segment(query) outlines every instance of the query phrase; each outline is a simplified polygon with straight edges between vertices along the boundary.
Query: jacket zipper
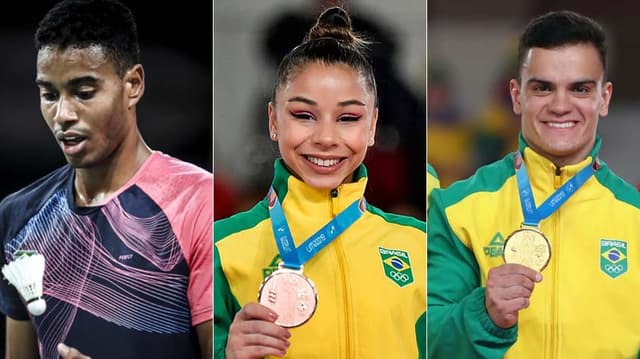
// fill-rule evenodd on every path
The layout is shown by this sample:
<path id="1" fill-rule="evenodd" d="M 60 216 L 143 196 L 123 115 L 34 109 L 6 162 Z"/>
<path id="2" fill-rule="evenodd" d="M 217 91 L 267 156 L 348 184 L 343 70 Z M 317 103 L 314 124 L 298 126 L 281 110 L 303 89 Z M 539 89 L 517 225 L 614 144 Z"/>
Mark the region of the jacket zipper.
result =
<path id="1" fill-rule="evenodd" d="M 551 296 L 552 300 L 551 311 L 551 327 L 550 358 L 554 359 L 558 357 L 558 326 L 559 306 L 558 302 L 559 292 L 559 269 L 560 225 L 560 208 L 558 208 L 555 213 L 553 225 L 553 231 L 555 247 L 552 252 L 553 268 L 553 273 L 552 278 L 553 282 Z M 555 190 L 562 186 L 563 182 L 562 170 L 556 166 L 553 189 Z"/>
<path id="2" fill-rule="evenodd" d="M 343 299 L 344 309 L 344 320 L 345 338 L 346 358 L 353 358 L 351 339 L 351 329 L 350 306 L 350 298 L 347 285 L 346 264 L 345 254 L 342 246 L 340 242 L 334 241 L 334 248 L 336 253 L 341 280 L 341 284 L 344 295 Z M 336 210 L 339 206 L 338 199 L 338 189 L 332 189 L 330 193 L 331 203 L 331 217 L 333 218 L 337 215 Z"/>

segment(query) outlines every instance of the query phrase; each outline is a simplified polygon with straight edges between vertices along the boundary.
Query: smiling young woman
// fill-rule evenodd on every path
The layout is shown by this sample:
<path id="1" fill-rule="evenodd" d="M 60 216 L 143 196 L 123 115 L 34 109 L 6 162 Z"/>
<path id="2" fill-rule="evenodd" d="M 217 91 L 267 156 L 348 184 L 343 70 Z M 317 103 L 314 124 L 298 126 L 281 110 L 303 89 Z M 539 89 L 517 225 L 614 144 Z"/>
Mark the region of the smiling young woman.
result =
<path id="1" fill-rule="evenodd" d="M 364 53 L 366 43 L 353 34 L 349 16 L 342 8 L 329 8 L 322 13 L 304 41 L 282 59 L 268 110 L 270 139 L 277 142 L 281 158 L 276 160 L 274 177 L 268 196 L 249 211 L 215 222 L 214 271 L 214 345 L 216 354 L 230 358 L 275 356 L 306 357 L 391 357 L 416 358 L 423 349 L 417 341 L 425 336 L 424 316 L 426 305 L 426 260 L 425 223 L 413 218 L 385 213 L 366 202 L 364 196 L 368 177 L 363 162 L 369 147 L 373 146 L 378 114 L 377 91 L 372 68 Z"/>

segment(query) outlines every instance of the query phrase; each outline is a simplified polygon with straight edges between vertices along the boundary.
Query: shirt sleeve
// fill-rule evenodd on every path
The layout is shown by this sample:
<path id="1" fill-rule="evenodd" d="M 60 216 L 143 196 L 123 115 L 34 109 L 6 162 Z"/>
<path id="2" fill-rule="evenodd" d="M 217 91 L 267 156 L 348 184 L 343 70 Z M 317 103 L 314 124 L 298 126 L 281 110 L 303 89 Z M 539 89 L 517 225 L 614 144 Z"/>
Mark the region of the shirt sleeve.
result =
<path id="1" fill-rule="evenodd" d="M 8 282 L 2 274 L 0 281 L 0 311 L 5 315 L 15 320 L 28 320 L 30 319 L 25 305 L 18 293 L 15 287 Z M 7 224 L 10 219 L 6 217 L 10 211 L 6 207 L 6 200 L 0 203 L 0 234 L 3 236 L 0 266 L 4 266 L 7 262 L 8 256 L 5 252 L 6 248 L 5 244 L 10 236 L 10 230 Z"/>
<path id="2" fill-rule="evenodd" d="M 517 326 L 507 329 L 498 328 L 490 318 L 485 307 L 485 290 L 480 283 L 480 270 L 473 254 L 457 237 L 453 232 L 446 216 L 440 190 L 434 190 L 430 197 L 431 202 L 428 212 L 428 320 L 428 358 L 502 358 L 506 352 L 515 342 L 517 334 Z"/>
<path id="3" fill-rule="evenodd" d="M 203 188 L 195 196 L 199 197 L 196 202 L 188 205 L 196 210 L 193 215 L 194 217 L 190 257 L 189 266 L 190 270 L 187 294 L 191 310 L 191 317 L 192 325 L 195 326 L 206 321 L 212 320 L 213 301 L 212 294 L 212 250 L 213 236 L 212 232 L 213 222 L 213 206 L 211 182 L 205 182 Z"/>
<path id="4" fill-rule="evenodd" d="M 0 286 L 0 311 L 9 318 L 16 320 L 29 320 L 30 318 L 23 302 L 16 289 L 3 277 Z"/>

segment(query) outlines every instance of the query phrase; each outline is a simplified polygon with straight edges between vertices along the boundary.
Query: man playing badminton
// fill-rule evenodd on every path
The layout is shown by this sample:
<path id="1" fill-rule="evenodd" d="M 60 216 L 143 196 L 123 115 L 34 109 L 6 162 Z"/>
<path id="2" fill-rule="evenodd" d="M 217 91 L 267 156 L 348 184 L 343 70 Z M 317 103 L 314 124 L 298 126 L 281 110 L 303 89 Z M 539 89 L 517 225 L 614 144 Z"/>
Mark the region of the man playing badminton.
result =
<path id="1" fill-rule="evenodd" d="M 53 7 L 40 23 L 36 34 L 37 64 L 36 84 L 39 89 L 41 112 L 69 164 L 4 199 L 0 205 L 0 232 L 2 236 L 2 264 L 13 262 L 18 252 L 35 251 L 45 257 L 43 288 L 46 311 L 37 317 L 29 315 L 26 305 L 13 286 L 3 279 L 0 285 L 0 310 L 7 315 L 7 358 L 87 358 L 211 358 L 212 280 L 212 175 L 204 170 L 148 148 L 138 131 L 136 108 L 144 93 L 144 71 L 139 59 L 136 25 L 129 9 L 112 0 L 66 0 Z"/>

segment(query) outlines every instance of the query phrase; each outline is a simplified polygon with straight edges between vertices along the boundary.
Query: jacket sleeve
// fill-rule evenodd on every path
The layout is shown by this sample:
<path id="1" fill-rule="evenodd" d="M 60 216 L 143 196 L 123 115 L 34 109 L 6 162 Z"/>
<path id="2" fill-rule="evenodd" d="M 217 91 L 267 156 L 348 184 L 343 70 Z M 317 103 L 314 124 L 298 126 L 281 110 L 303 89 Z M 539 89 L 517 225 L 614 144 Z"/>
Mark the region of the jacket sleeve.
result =
<path id="1" fill-rule="evenodd" d="M 441 190 L 434 190 L 430 198 L 431 202 L 428 214 L 428 359 L 447 358 L 501 358 L 515 341 L 517 336 L 517 326 L 507 329 L 497 327 L 490 318 L 485 308 L 485 290 L 480 283 L 480 270 L 473 254 L 457 237 L 453 232 L 446 216 Z"/>
<path id="2" fill-rule="evenodd" d="M 240 305 L 232 294 L 226 277 L 222 269 L 220 256 L 216 246 L 214 244 L 214 267 L 213 265 L 214 284 L 214 358 L 218 359 L 225 358 L 225 350 L 228 336 L 229 328 L 233 320 L 235 315 L 240 309 Z"/>
<path id="3" fill-rule="evenodd" d="M 426 344 L 427 346 L 426 337 L 426 312 L 419 317 L 416 323 L 416 340 L 418 347 L 418 355 L 419 353 L 418 359 L 427 359 L 426 352 Z"/>

